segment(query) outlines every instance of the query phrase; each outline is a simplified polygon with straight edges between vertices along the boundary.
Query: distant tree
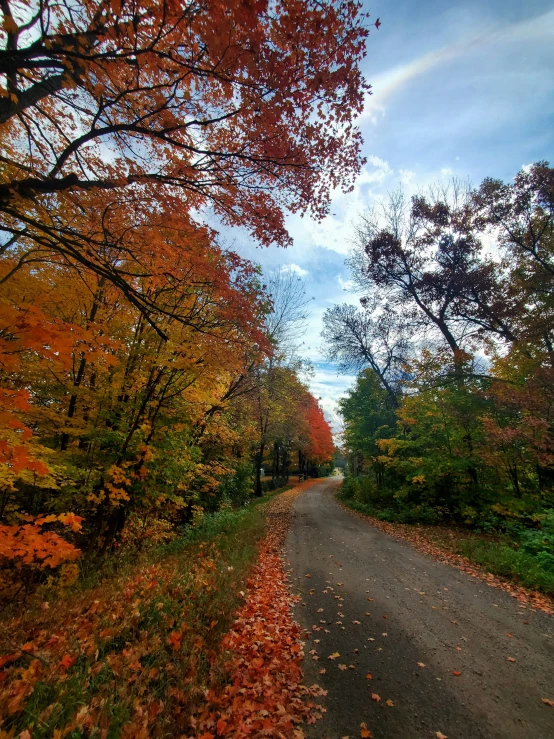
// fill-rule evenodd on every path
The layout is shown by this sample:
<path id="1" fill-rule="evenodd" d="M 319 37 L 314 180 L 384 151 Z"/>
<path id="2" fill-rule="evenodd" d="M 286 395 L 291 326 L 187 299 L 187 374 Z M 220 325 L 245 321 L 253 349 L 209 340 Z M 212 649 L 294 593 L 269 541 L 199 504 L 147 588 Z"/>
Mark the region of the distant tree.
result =
<path id="1" fill-rule="evenodd" d="M 367 301 L 365 308 L 360 310 L 349 304 L 336 305 L 326 311 L 323 317 L 323 350 L 331 361 L 339 361 L 339 372 L 358 372 L 368 366 L 375 374 L 388 396 L 391 407 L 397 407 L 402 380 L 405 373 L 405 364 L 410 353 L 410 348 L 408 328 L 395 313 L 386 309 L 377 315 L 371 313 Z"/>

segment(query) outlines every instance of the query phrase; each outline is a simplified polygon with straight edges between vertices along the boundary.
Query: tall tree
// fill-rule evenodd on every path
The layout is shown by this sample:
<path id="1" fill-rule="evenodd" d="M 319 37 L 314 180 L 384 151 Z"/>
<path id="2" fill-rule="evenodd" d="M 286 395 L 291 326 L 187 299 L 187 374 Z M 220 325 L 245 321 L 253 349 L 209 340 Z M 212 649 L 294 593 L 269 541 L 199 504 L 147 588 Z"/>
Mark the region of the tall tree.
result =
<path id="1" fill-rule="evenodd" d="M 17 249 L 17 262 L 27 263 L 59 254 L 65 262 L 82 264 L 116 282 L 130 297 L 135 291 L 134 276 L 144 272 L 141 247 L 129 237 L 140 223 L 142 240 L 149 240 L 148 227 L 211 206 L 225 223 L 245 225 L 260 243 L 291 243 L 284 224 L 284 208 L 321 217 L 328 212 L 330 189 L 341 186 L 348 190 L 362 163 L 360 134 L 354 123 L 368 88 L 359 69 L 367 38 L 366 17 L 355 0 L 244 4 L 241 0 L 180 3 L 167 0 L 6 1 L 2 3 L 3 25 L 0 53 L 0 70 L 4 83 L 0 105 L 3 150 L 0 183 L 0 209 L 3 215 L 1 252 Z M 122 228 L 113 233 L 113 221 L 121 221 L 125 208 L 137 208 L 144 199 L 148 201 L 140 216 L 126 217 Z M 124 268 L 112 249 L 132 256 Z M 157 265 L 156 277 L 166 274 L 162 265 Z"/>

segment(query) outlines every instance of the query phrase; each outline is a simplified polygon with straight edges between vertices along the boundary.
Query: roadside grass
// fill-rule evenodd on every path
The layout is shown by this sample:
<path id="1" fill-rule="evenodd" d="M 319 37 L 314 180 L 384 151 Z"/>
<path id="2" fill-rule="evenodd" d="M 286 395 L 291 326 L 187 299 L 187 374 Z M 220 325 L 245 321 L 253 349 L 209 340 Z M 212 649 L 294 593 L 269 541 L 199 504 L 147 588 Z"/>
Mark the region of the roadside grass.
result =
<path id="1" fill-rule="evenodd" d="M 514 581 L 530 589 L 539 591 L 554 596 L 554 570 L 550 565 L 545 565 L 535 556 L 509 545 L 487 540 L 477 535 L 457 540 L 454 551 L 464 556 L 493 574 L 502 576 Z"/>
<path id="2" fill-rule="evenodd" d="M 92 575 L 64 593 L 41 592 L 42 603 L 35 601 L 0 624 L 0 737 L 14 737 L 27 730 L 34 739 L 81 739 L 95 734 L 110 739 L 153 736 L 169 737 L 190 731 L 188 723 L 192 709 L 215 679 L 225 680 L 224 658 L 219 649 L 223 635 L 228 632 L 239 604 L 265 528 L 264 506 L 286 487 L 236 510 L 225 510 L 206 516 L 184 536 L 144 554 L 133 566 L 129 560 L 114 574 L 95 580 Z"/>
<path id="3" fill-rule="evenodd" d="M 517 543 L 505 535 L 494 535 L 482 534 L 458 527 L 441 525 L 429 525 L 424 523 L 410 524 L 393 522 L 392 524 L 399 533 L 404 532 L 418 538 L 424 538 L 431 545 L 465 557 L 471 562 L 480 566 L 489 573 L 506 578 L 521 586 L 554 596 L 554 569 L 550 562 L 541 560 L 540 556 L 522 550 Z M 386 511 L 381 510 L 373 505 L 365 504 L 341 495 L 339 490 L 337 497 L 348 508 L 381 521 L 388 521 Z"/>

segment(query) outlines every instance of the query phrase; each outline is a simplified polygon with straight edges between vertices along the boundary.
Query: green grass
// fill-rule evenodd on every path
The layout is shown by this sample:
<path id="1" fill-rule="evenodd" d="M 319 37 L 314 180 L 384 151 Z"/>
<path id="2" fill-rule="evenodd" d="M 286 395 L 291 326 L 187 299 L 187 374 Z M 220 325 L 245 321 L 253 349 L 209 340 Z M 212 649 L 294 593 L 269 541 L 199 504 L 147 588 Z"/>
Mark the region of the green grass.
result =
<path id="1" fill-rule="evenodd" d="M 545 566 L 533 555 L 507 545 L 484 540 L 478 536 L 461 539 L 456 542 L 456 552 L 465 556 L 471 561 L 484 567 L 488 572 L 505 577 L 525 587 L 543 592 L 550 595 L 554 595 L 554 570 L 550 567 Z"/>

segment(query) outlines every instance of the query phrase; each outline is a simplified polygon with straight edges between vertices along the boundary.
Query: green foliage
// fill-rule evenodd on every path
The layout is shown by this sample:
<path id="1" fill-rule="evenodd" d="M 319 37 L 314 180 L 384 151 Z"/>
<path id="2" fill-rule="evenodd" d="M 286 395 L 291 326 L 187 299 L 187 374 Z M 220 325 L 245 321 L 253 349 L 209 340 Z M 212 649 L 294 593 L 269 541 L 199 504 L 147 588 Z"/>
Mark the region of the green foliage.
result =
<path id="1" fill-rule="evenodd" d="M 554 594 L 554 556 L 545 551 L 540 551 L 535 554 L 530 553 L 522 548 L 518 549 L 508 545 L 476 538 L 460 539 L 457 545 L 457 551 L 493 573 L 517 581 L 523 586 L 550 594 Z"/>

